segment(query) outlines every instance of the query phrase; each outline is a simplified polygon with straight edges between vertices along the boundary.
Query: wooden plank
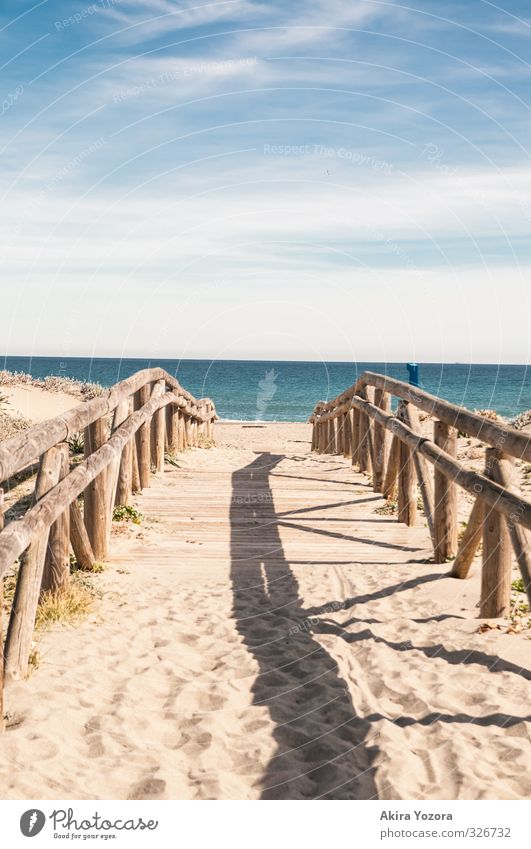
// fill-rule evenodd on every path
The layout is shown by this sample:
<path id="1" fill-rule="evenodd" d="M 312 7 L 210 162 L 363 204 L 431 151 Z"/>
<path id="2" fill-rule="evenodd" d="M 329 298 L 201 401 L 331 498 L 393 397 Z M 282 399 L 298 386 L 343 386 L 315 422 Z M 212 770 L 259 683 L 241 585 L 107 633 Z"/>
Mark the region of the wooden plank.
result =
<path id="1" fill-rule="evenodd" d="M 435 534 L 434 557 L 435 563 L 443 563 L 456 556 L 458 539 L 457 516 L 457 488 L 454 481 L 435 467 L 434 476 L 434 526 Z M 434 421 L 434 444 L 455 460 L 457 456 L 457 431 L 444 422 Z"/>
<path id="2" fill-rule="evenodd" d="M 21 561 L 15 591 L 5 644 L 5 679 L 26 677 L 44 566 L 49 536 L 49 526 L 41 532 L 30 545 Z M 62 455 L 60 449 L 54 447 L 48 450 L 41 459 L 35 487 L 35 498 L 37 502 L 57 485 L 61 473 Z"/>

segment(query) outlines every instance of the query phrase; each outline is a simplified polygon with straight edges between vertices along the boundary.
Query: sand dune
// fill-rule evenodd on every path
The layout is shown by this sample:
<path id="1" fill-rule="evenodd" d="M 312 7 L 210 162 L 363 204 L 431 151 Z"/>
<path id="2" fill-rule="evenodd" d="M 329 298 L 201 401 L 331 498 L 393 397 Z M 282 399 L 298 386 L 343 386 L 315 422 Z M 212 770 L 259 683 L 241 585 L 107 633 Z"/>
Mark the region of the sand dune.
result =
<path id="1" fill-rule="evenodd" d="M 39 422 L 52 418 L 69 409 L 78 405 L 82 401 L 72 395 L 65 392 L 51 392 L 31 385 L 1 386 L 1 394 L 8 400 L 5 409 L 7 413 L 21 416 L 35 422 Z"/>
<path id="2" fill-rule="evenodd" d="M 396 798 L 525 798 L 531 793 L 529 765 L 530 641 L 522 636 L 477 631 L 478 569 L 466 583 L 445 578 L 445 568 L 430 564 L 427 528 L 408 529 L 373 511 L 382 502 L 342 458 L 309 454 L 307 425 L 276 425 L 253 429 L 219 424 L 216 449 L 188 451 L 137 500 L 146 520 L 115 535 L 109 569 L 96 579 L 104 594 L 99 611 L 75 628 L 58 628 L 41 637 L 42 666 L 26 681 L 11 687 L 6 695 L 12 724 L 0 743 L 0 794 L 5 798 Z"/>

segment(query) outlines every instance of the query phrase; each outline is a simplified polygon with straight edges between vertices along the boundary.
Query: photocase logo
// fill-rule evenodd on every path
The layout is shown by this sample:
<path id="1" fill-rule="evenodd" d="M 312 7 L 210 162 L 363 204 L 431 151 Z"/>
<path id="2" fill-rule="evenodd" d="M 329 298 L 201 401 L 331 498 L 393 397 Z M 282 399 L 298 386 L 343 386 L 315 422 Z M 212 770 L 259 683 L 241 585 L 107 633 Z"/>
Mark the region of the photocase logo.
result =
<path id="1" fill-rule="evenodd" d="M 20 828 L 23 835 L 27 837 L 33 837 L 40 833 L 44 826 L 46 821 L 46 817 L 44 813 L 37 809 L 30 809 L 21 816 L 20 823 Z"/>

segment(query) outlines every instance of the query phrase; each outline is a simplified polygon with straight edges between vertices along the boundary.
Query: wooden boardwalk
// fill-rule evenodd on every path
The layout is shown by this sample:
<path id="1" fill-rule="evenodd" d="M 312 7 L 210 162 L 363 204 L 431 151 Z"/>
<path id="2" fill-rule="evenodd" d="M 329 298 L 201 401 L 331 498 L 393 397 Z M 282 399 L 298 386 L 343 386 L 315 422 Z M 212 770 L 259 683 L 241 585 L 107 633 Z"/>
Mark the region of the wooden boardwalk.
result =
<path id="1" fill-rule="evenodd" d="M 528 681 L 519 664 L 488 654 L 489 640 L 474 634 L 478 626 L 463 617 L 463 584 L 444 577 L 446 568 L 431 563 L 430 537 L 424 522 L 411 529 L 376 511 L 386 503 L 343 458 L 311 454 L 302 442 L 295 451 L 261 448 L 259 435 L 254 449 L 197 451 L 185 456 L 184 468 L 166 470 L 137 501 L 142 512 L 157 519 L 156 546 L 143 540 L 120 545 L 113 561 L 147 589 L 128 619 L 136 630 L 147 619 L 157 660 L 150 676 L 171 664 L 173 688 L 164 708 L 177 758 L 160 755 L 161 796 L 209 798 L 355 798 L 440 797 L 439 781 L 444 781 L 455 797 L 474 797 L 474 767 L 467 777 L 459 752 L 485 745 L 482 769 L 489 769 L 495 756 L 487 744 L 506 722 L 524 732 Z M 514 764 L 498 764 L 496 793 L 510 797 L 521 794 L 514 781 Z M 498 713 L 496 692 L 506 687 L 514 694 L 514 713 L 506 717 Z M 134 697 L 141 715 L 152 710 L 152 691 L 140 681 Z M 152 729 L 148 751 L 165 750 L 168 735 Z M 136 668 L 142 660 L 133 656 L 124 662 Z M 475 600 L 478 590 L 467 584 L 468 595 Z M 153 578 L 153 597 L 146 576 Z"/>

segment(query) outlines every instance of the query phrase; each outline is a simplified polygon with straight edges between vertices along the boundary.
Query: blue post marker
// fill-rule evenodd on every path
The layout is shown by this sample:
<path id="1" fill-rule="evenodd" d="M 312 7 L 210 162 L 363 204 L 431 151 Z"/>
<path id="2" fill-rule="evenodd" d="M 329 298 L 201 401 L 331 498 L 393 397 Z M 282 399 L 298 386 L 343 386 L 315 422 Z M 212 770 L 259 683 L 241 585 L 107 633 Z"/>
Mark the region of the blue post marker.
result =
<path id="1" fill-rule="evenodd" d="M 407 363 L 407 367 L 409 375 L 409 383 L 414 386 L 418 387 L 420 386 L 419 379 L 419 367 L 417 363 Z"/>

